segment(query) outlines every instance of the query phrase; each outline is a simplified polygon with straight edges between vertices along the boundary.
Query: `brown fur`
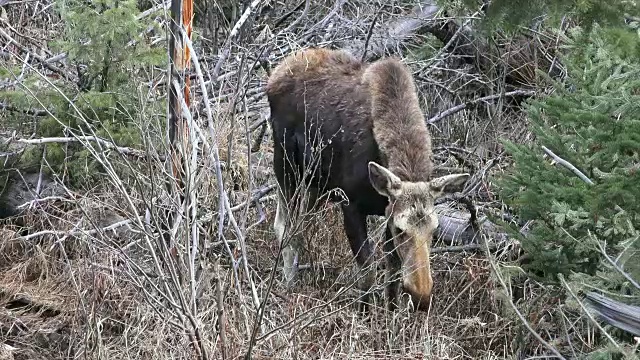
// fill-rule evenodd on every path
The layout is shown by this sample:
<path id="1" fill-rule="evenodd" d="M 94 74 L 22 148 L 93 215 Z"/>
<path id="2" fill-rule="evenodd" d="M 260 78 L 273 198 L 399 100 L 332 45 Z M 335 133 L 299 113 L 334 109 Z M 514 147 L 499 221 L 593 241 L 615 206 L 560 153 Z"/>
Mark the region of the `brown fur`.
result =
<path id="1" fill-rule="evenodd" d="M 402 180 L 411 182 L 426 181 L 430 179 L 432 170 L 431 151 L 431 138 L 423 115 L 419 105 L 416 88 L 409 69 L 401 62 L 394 58 L 388 58 L 367 66 L 362 75 L 362 81 L 368 85 L 371 93 L 373 128 L 374 135 L 381 152 L 387 161 L 388 168 Z"/>
<path id="2" fill-rule="evenodd" d="M 346 233 L 357 262 L 361 268 L 371 265 L 372 247 L 367 238 L 366 215 L 387 215 L 389 219 L 384 246 L 389 276 L 402 268 L 403 285 L 419 308 L 428 306 L 433 285 L 429 262 L 429 249 L 432 234 L 439 224 L 433 210 L 433 201 L 447 185 L 459 183 L 466 175 L 456 175 L 432 180 L 431 139 L 419 105 L 416 88 L 409 70 L 399 59 L 389 58 L 366 65 L 342 50 L 311 49 L 289 55 L 273 70 L 266 87 L 271 110 L 271 120 L 274 142 L 274 170 L 281 189 L 274 229 L 282 245 L 285 262 L 285 276 L 289 282 L 294 278 L 298 245 L 283 243 L 290 214 L 289 205 L 294 199 L 299 180 L 292 180 L 313 159 L 320 164 L 304 178 L 308 192 L 322 195 L 331 189 L 340 188 L 349 201 L 342 204 Z M 387 293 L 394 299 L 398 283 L 392 280 Z M 310 141 L 317 137 L 322 138 L 323 147 L 320 152 Z M 362 286 L 368 289 L 374 282 L 370 274 Z"/>
<path id="3" fill-rule="evenodd" d="M 267 83 L 266 92 L 273 95 L 288 95 L 294 98 L 304 98 L 303 94 L 292 92 L 296 84 L 304 83 L 308 94 L 313 94 L 319 91 L 331 91 L 331 89 L 316 89 L 313 82 L 319 79 L 326 81 L 330 79 L 336 82 L 335 87 L 339 90 L 346 87 L 362 93 L 350 96 L 369 98 L 371 109 L 362 109 L 361 117 L 370 117 L 373 121 L 373 133 L 384 162 L 388 164 L 388 168 L 403 181 L 429 181 L 432 172 L 431 147 L 431 138 L 419 104 L 415 85 L 409 69 L 397 58 L 387 58 L 371 64 L 364 64 L 346 51 L 314 48 L 303 51 L 297 52 L 285 58 L 273 71 Z M 362 122 L 359 118 L 353 122 Z"/>

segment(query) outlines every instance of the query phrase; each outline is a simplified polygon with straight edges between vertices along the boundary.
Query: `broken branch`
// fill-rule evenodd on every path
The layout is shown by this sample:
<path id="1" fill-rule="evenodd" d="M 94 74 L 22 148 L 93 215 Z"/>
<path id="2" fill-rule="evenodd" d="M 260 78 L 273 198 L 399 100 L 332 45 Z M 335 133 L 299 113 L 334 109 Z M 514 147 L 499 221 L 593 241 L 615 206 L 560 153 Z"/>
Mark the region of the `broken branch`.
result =
<path id="1" fill-rule="evenodd" d="M 582 180 L 588 184 L 593 185 L 594 183 L 583 173 L 573 165 L 567 161 L 563 159 L 551 151 L 551 150 L 544 146 L 542 148 L 546 154 L 553 158 L 555 161 L 570 170 Z"/>
<path id="2" fill-rule="evenodd" d="M 58 143 L 66 143 L 88 141 L 93 141 L 109 149 L 113 149 L 124 155 L 134 156 L 140 158 L 145 158 L 148 156 L 144 151 L 128 147 L 124 147 L 118 146 L 107 140 L 92 136 L 77 136 L 75 137 L 54 137 L 31 139 L 27 139 L 21 138 L 14 140 L 19 143 L 34 145 L 35 144 Z M 157 155 L 160 161 L 164 161 L 162 155 Z"/>
<path id="3" fill-rule="evenodd" d="M 437 115 L 427 120 L 427 124 L 432 124 L 445 118 L 464 109 L 469 106 L 483 101 L 487 101 L 505 97 L 522 96 L 533 96 L 537 92 L 530 90 L 516 90 L 500 94 L 498 94 L 481 97 L 453 107 L 441 112 Z"/>

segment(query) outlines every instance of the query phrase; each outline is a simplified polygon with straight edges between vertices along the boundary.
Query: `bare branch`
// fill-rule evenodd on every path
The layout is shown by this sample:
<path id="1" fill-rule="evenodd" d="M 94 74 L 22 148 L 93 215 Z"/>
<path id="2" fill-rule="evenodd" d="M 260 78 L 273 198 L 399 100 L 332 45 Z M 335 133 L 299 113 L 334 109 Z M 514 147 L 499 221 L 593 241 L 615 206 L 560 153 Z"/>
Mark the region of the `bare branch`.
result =
<path id="1" fill-rule="evenodd" d="M 464 109 L 469 106 L 485 101 L 493 100 L 502 98 L 506 97 L 519 96 L 532 96 L 536 94 L 536 91 L 526 90 L 516 90 L 502 94 L 498 94 L 481 97 L 453 107 L 444 111 L 433 117 L 427 120 L 427 124 L 432 124 L 445 118 Z"/>
<path id="2" fill-rule="evenodd" d="M 429 24 L 440 10 L 440 7 L 430 1 L 422 1 L 420 4 L 416 5 L 408 16 L 400 19 L 390 24 L 379 26 L 379 30 L 375 32 L 370 37 L 370 47 L 368 51 L 365 51 L 365 47 L 366 41 L 350 39 L 343 44 L 343 48 L 359 58 L 364 58 L 365 52 L 369 52 L 365 59 L 371 60 L 381 56 L 390 50 L 397 48 L 400 43 L 410 37 L 416 34 L 418 30 Z"/>
<path id="3" fill-rule="evenodd" d="M 537 340 L 554 354 L 557 358 L 561 359 L 565 359 L 556 348 L 543 339 L 538 332 L 533 329 L 525 317 L 520 311 L 514 302 L 512 297 L 509 293 L 509 288 L 505 282 L 501 274 L 498 270 L 494 259 L 490 252 L 487 239 L 485 236 L 482 236 L 484 246 L 485 254 L 489 260 L 490 265 L 500 284 L 503 290 L 507 293 L 506 297 L 511 307 L 514 311 L 522 323 L 527 329 L 531 335 L 533 335 Z"/>
<path id="4" fill-rule="evenodd" d="M 2 28 L 0 28 L 0 34 L 12 44 L 22 51 L 22 52 L 27 53 L 43 65 L 47 69 L 60 75 L 69 81 L 73 81 L 72 77 L 65 72 L 61 69 L 55 66 L 50 64 L 46 59 L 39 55 L 32 53 L 25 47 L 14 39 Z M 5 20 L 0 17 L 0 21 L 7 21 Z"/>
<path id="5" fill-rule="evenodd" d="M 0 102 L 0 109 L 9 111 L 20 112 L 24 113 L 28 115 L 39 116 L 47 116 L 48 112 L 44 110 L 38 109 L 21 109 L 17 107 Z"/>
<path id="6" fill-rule="evenodd" d="M 586 299 L 593 310 L 603 321 L 618 328 L 629 332 L 637 336 L 640 336 L 640 307 L 625 304 L 593 292 L 588 292 L 586 295 Z M 607 336 L 614 345 L 618 346 L 616 342 L 611 337 Z"/>
<path id="7" fill-rule="evenodd" d="M 33 145 L 51 143 L 65 143 L 91 141 L 95 142 L 109 149 L 113 149 L 121 154 L 141 158 L 149 157 L 147 153 L 141 150 L 128 147 L 124 147 L 118 146 L 110 141 L 94 136 L 76 136 L 74 137 L 53 137 L 30 139 L 19 138 L 14 140 L 19 143 Z M 157 158 L 162 161 L 163 161 L 164 156 L 158 154 Z"/>
<path id="8" fill-rule="evenodd" d="M 582 180 L 588 184 L 591 185 L 595 184 L 588 178 L 588 177 L 573 165 L 567 161 L 561 158 L 546 147 L 542 146 L 543 151 L 546 153 L 551 157 L 557 162 L 565 167 L 570 170 Z"/>

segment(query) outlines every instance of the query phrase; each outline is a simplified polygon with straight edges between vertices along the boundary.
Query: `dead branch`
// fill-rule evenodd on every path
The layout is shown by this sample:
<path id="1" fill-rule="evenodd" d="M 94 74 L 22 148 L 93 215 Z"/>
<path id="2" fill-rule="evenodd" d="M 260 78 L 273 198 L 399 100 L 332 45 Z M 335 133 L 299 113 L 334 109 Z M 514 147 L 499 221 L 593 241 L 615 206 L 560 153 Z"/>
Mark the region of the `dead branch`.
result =
<path id="1" fill-rule="evenodd" d="M 278 18 L 274 23 L 273 27 L 276 28 L 283 24 L 283 23 L 297 11 L 301 9 L 306 2 L 308 5 L 308 1 L 304 0 L 302 0 L 290 11 L 283 15 Z"/>
<path id="2" fill-rule="evenodd" d="M 39 145 L 49 143 L 65 143 L 89 141 L 95 142 L 109 149 L 115 149 L 119 154 L 141 158 L 147 158 L 149 155 L 145 152 L 141 150 L 128 147 L 122 147 L 115 144 L 110 141 L 94 136 L 77 136 L 73 137 L 54 137 L 30 139 L 19 138 L 17 139 L 8 139 L 21 143 L 31 145 Z M 164 161 L 164 155 L 156 155 L 155 158 L 161 161 Z"/>
<path id="3" fill-rule="evenodd" d="M 133 220 L 124 220 L 117 222 L 105 227 L 97 229 L 85 230 L 73 230 L 69 231 L 55 230 L 44 230 L 23 236 L 21 239 L 26 241 L 42 236 L 48 235 L 69 237 L 72 236 L 77 236 L 86 235 L 84 236 L 94 235 L 98 233 L 103 233 L 109 231 L 114 231 L 119 228 L 124 226 L 128 226 L 133 223 Z"/>
<path id="4" fill-rule="evenodd" d="M 48 113 L 46 110 L 36 109 L 21 109 L 17 107 L 0 102 L 0 110 L 4 110 L 16 112 L 20 112 L 28 115 L 39 116 L 39 117 L 48 115 Z"/>
<path id="5" fill-rule="evenodd" d="M 538 332 L 534 330 L 529 322 L 519 309 L 514 302 L 513 298 L 510 294 L 509 289 L 501 273 L 498 271 L 496 262 L 491 254 L 487 237 L 483 237 L 483 248 L 493 272 L 496 276 L 503 290 L 509 296 L 506 296 L 509 304 L 521 322 L 526 328 L 532 336 L 534 336 L 539 343 L 543 345 L 555 355 L 558 359 L 566 359 L 555 347 L 548 342 L 544 340 Z"/>
<path id="6" fill-rule="evenodd" d="M 212 78 L 217 78 L 219 74 L 221 68 L 223 64 L 229 56 L 233 39 L 235 38 L 249 17 L 251 13 L 253 13 L 261 2 L 260 0 L 254 0 L 247 8 L 240 18 L 236 23 L 232 29 L 226 41 L 217 63 L 214 68 Z"/>
<path id="7" fill-rule="evenodd" d="M 169 0 L 158 4 L 151 8 L 142 12 L 136 16 L 136 20 L 141 20 L 157 11 L 161 10 L 165 10 L 169 9 L 171 4 L 171 0 Z"/>
<path id="8" fill-rule="evenodd" d="M 617 343 L 611 336 L 595 319 L 592 313 L 588 311 L 587 307 L 578 297 L 574 292 L 561 274 L 558 276 L 563 286 L 569 293 L 578 304 L 582 310 L 596 327 L 605 335 L 611 344 L 615 346 L 619 351 L 621 351 L 620 347 Z"/>
<path id="9" fill-rule="evenodd" d="M 26 47 L 19 43 L 8 34 L 4 29 L 0 28 L 0 34 L 6 39 L 13 45 L 17 47 L 21 52 L 27 53 L 43 65 L 47 69 L 58 74 L 64 78 L 69 81 L 73 81 L 72 77 L 61 69 L 51 64 L 43 57 L 39 55 L 33 53 L 29 51 Z M 2 21 L 6 21 L 4 19 L 0 18 Z"/>
<path id="10" fill-rule="evenodd" d="M 0 296 L 8 296 L 10 299 L 7 304 L 3 305 L 9 308 L 23 308 L 28 309 L 33 312 L 39 312 L 45 316 L 52 317 L 63 313 L 63 310 L 51 303 L 45 303 L 32 297 L 28 294 L 20 293 L 15 293 L 11 290 L 0 286 Z"/>
<path id="11" fill-rule="evenodd" d="M 443 111 L 438 114 L 427 120 L 427 124 L 432 124 L 445 118 L 466 108 L 471 105 L 486 101 L 498 99 L 506 97 L 521 96 L 532 96 L 536 94 L 536 91 L 526 90 L 516 90 L 502 94 L 498 94 L 481 97 L 453 107 L 444 111 Z"/>
<path id="12" fill-rule="evenodd" d="M 508 241 L 509 237 L 507 233 L 501 230 L 500 227 L 484 217 L 477 220 L 478 230 L 474 230 L 474 227 L 471 222 L 471 215 L 463 211 L 452 209 L 446 204 L 438 204 L 435 209 L 439 220 L 439 226 L 437 229 L 437 238 L 445 243 L 450 245 L 457 244 L 472 244 L 478 242 L 480 234 L 484 234 L 498 243 Z"/>
<path id="13" fill-rule="evenodd" d="M 215 273 L 216 281 L 215 290 L 217 310 L 217 331 L 221 344 L 221 356 L 223 360 L 227 358 L 226 324 L 224 306 L 223 289 L 224 285 L 222 282 L 221 272 L 220 268 L 219 263 L 216 263 L 215 268 Z"/>
<path id="14" fill-rule="evenodd" d="M 520 87 L 535 85 L 536 69 L 541 68 L 551 75 L 561 75 L 561 65 L 548 54 L 554 52 L 557 44 L 532 41 L 524 35 L 509 42 L 506 48 L 497 48 L 491 45 L 491 41 L 479 37 L 477 31 L 470 25 L 471 19 L 475 18 L 475 14 L 468 18 L 464 23 L 460 24 L 459 20 L 447 17 L 435 0 L 423 0 L 405 16 L 386 24 L 381 24 L 371 37 L 370 47 L 365 51 L 366 40 L 360 39 L 351 39 L 338 44 L 359 58 L 366 54 L 366 60 L 374 60 L 390 53 L 401 53 L 401 45 L 415 36 L 429 33 L 433 35 L 445 45 L 433 61 L 441 60 L 441 56 L 444 51 L 458 56 L 467 63 L 474 65 L 480 73 L 489 73 L 498 66 L 504 68 L 506 82 L 511 85 Z"/>
<path id="15" fill-rule="evenodd" d="M 571 171 L 587 184 L 592 185 L 594 184 L 588 177 L 573 165 L 567 161 L 561 158 L 546 147 L 542 145 L 542 148 L 546 154 L 547 154 L 551 157 L 558 163 L 562 165 Z"/>
<path id="16" fill-rule="evenodd" d="M 433 254 L 440 253 L 462 252 L 466 252 L 482 250 L 482 245 L 478 244 L 470 244 L 468 245 L 454 246 L 438 247 L 432 248 L 430 252 Z M 490 244 L 490 250 L 494 250 L 497 246 L 494 244 Z"/>
<path id="17" fill-rule="evenodd" d="M 640 307 L 626 304 L 620 302 L 594 292 L 588 292 L 586 295 L 586 300 L 596 315 L 605 322 L 615 327 L 626 331 L 640 337 Z"/>
<path id="18" fill-rule="evenodd" d="M 219 236 L 226 241 L 226 239 L 222 234 L 222 226 L 227 215 L 239 241 L 242 254 L 242 262 L 247 280 L 251 286 L 252 298 L 255 308 L 260 308 L 260 303 L 256 288 L 249 269 L 248 258 L 246 250 L 245 235 L 240 229 L 231 209 L 228 196 L 223 185 L 222 170 L 220 164 L 220 159 L 218 143 L 214 127 L 213 111 L 212 111 L 204 82 L 204 78 L 199 61 L 190 38 L 185 38 L 186 45 L 193 54 L 192 59 L 200 85 L 203 94 L 208 123 L 209 135 L 213 144 L 209 148 L 207 140 L 200 131 L 196 123 L 193 124 L 205 146 L 210 157 L 214 164 L 214 174 L 218 185 L 221 204 L 219 218 Z M 251 11 L 257 7 L 258 0 L 255 0 L 245 12 L 239 21 L 245 21 Z M 232 256 L 229 246 L 225 243 L 228 252 Z M 216 66 L 221 66 L 222 57 Z M 233 34 L 230 34 L 228 41 L 230 45 L 230 40 Z M 241 25 L 236 24 L 234 28 L 239 28 Z"/>
<path id="19" fill-rule="evenodd" d="M 350 39 L 341 46 L 358 58 L 364 58 L 370 61 L 380 57 L 387 53 L 399 48 L 400 43 L 413 36 L 430 23 L 435 18 L 436 14 L 440 11 L 440 7 L 434 3 L 433 4 L 428 1 L 423 1 L 420 5 L 415 6 L 411 13 L 405 17 L 388 24 L 381 24 L 376 31 L 372 32 L 369 43 L 365 40 L 356 40 Z"/>

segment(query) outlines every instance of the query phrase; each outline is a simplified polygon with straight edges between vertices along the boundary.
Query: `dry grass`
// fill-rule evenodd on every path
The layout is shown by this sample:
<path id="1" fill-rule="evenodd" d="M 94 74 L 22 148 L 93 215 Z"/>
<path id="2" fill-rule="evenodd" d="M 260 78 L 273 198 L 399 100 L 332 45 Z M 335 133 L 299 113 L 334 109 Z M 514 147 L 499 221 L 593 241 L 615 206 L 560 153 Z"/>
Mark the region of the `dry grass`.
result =
<path id="1" fill-rule="evenodd" d="M 488 359 L 509 358 L 519 350 L 531 353 L 542 351 L 536 343 L 526 339 L 526 334 L 502 301 L 503 292 L 493 278 L 485 257 L 477 254 L 451 253 L 434 254 L 432 258 L 436 295 L 429 313 L 415 313 L 406 308 L 391 313 L 385 310 L 380 295 L 378 307 L 365 319 L 356 310 L 351 269 L 354 265 L 342 230 L 339 213 L 332 209 L 305 232 L 309 240 L 303 261 L 323 263 L 303 273 L 302 282 L 293 292 L 288 292 L 278 280 L 265 298 L 269 278 L 278 250 L 270 230 L 271 210 L 266 222 L 252 233 L 248 256 L 261 300 L 268 301 L 253 353 L 255 358 L 389 358 Z M 52 238 L 25 243 L 8 230 L 3 234 L 2 265 L 0 272 L 0 294 L 3 342 L 20 349 L 14 352 L 16 359 L 62 358 L 82 354 L 91 358 L 192 358 L 192 353 L 186 337 L 169 324 L 163 310 L 156 311 L 133 277 L 138 277 L 136 266 L 144 267 L 145 255 L 132 253 L 130 258 L 124 259 L 112 237 L 91 236 L 84 239 L 67 238 L 65 245 Z M 229 261 L 214 255 L 217 270 L 208 286 L 202 285 L 198 316 L 205 334 L 218 336 L 205 338 L 215 357 L 219 359 L 223 348 L 229 358 L 240 358 L 245 354 L 255 317 L 246 283 L 237 294 Z M 539 285 L 532 284 L 524 302 L 543 296 L 535 303 L 526 305 L 531 314 L 557 311 Z M 216 287 L 222 285 L 225 343 L 221 343 Z M 550 327 L 550 318 L 529 318 L 536 329 L 547 329 L 552 337 L 561 336 L 559 329 Z M 383 270 L 378 269 L 378 285 L 383 283 Z M 514 334 L 525 337 L 519 341 Z"/>

